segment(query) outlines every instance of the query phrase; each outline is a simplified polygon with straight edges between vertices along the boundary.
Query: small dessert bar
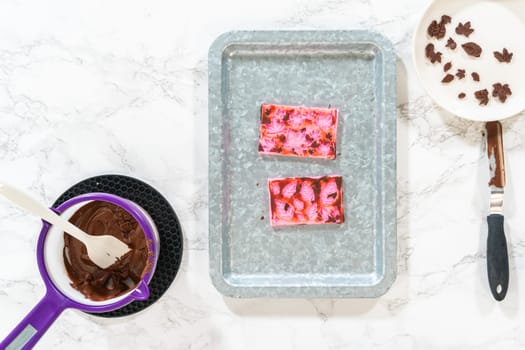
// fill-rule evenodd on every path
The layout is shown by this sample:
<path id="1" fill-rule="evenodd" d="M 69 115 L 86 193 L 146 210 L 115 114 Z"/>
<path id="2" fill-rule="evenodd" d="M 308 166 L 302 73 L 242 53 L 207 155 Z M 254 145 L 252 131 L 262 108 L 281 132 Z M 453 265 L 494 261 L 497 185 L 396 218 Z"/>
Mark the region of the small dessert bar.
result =
<path id="1" fill-rule="evenodd" d="M 344 222 L 344 217 L 342 183 L 342 176 L 325 176 L 323 177 L 309 177 L 279 178 L 269 179 L 268 184 L 271 225 L 278 226 L 308 224 L 340 224 Z"/>
<path id="2" fill-rule="evenodd" d="M 315 158 L 335 159 L 336 155 L 336 140 L 337 132 L 338 110 L 333 108 L 316 108 L 267 104 L 263 104 L 261 107 L 259 144 L 258 149 L 260 154 Z"/>

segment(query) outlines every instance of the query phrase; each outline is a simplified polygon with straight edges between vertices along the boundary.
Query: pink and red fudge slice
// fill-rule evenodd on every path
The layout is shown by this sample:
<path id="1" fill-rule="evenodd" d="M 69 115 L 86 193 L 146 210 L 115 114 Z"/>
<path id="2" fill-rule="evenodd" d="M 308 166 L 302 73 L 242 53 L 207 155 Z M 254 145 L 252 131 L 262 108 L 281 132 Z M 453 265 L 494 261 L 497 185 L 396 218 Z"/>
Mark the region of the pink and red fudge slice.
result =
<path id="1" fill-rule="evenodd" d="M 323 177 L 311 177 L 277 178 L 268 180 L 268 185 L 270 204 L 270 216 L 272 226 L 277 226 L 307 224 L 339 224 L 344 222 L 344 217 L 342 183 L 342 176 L 325 176 Z"/>
<path id="2" fill-rule="evenodd" d="M 288 156 L 318 158 L 335 159 L 336 155 L 336 143 L 338 114 L 338 110 L 333 108 L 316 108 L 267 104 L 261 105 L 261 118 L 259 144 L 258 149 L 260 154 L 266 154 Z"/>

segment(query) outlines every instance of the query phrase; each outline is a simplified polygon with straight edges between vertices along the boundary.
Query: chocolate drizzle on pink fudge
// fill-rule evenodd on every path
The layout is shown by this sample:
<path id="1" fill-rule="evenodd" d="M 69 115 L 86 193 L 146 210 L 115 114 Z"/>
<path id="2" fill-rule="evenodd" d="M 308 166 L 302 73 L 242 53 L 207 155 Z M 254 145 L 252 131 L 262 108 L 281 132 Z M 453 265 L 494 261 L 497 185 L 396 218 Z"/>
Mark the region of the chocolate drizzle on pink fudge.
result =
<path id="1" fill-rule="evenodd" d="M 304 177 L 272 179 L 268 180 L 268 186 L 270 201 L 270 213 L 271 225 L 276 226 L 310 224 L 339 224 L 344 222 L 344 217 L 342 183 L 342 176 L 325 176 L 323 177 Z"/>
<path id="2" fill-rule="evenodd" d="M 314 108 L 266 104 L 261 105 L 261 116 L 260 133 L 258 149 L 259 153 L 276 155 L 302 157 L 334 159 L 336 156 L 336 144 L 338 113 L 337 109 L 329 108 Z"/>

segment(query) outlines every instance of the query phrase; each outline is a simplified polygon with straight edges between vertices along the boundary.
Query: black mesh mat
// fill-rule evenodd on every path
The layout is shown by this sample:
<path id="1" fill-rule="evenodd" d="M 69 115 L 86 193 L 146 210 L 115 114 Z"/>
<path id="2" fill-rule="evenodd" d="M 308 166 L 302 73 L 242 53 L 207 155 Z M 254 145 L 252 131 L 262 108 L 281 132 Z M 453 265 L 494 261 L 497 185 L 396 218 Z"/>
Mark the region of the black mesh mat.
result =
<path id="1" fill-rule="evenodd" d="M 104 317 L 118 317 L 130 315 L 140 311 L 151 305 L 162 296 L 172 283 L 179 269 L 183 251 L 183 239 L 181 227 L 178 219 L 170 204 L 159 192 L 149 185 L 139 180 L 130 177 L 118 175 L 102 175 L 84 180 L 70 188 L 57 199 L 53 206 L 56 206 L 71 198 L 85 193 L 100 192 L 113 194 L 132 201 L 142 207 L 152 218 L 158 230 L 160 241 L 160 251 L 155 272 L 149 284 L 150 290 L 150 296 L 148 300 L 142 301 L 135 301 L 122 308 L 111 312 L 101 313 L 93 313 L 93 315 Z"/>

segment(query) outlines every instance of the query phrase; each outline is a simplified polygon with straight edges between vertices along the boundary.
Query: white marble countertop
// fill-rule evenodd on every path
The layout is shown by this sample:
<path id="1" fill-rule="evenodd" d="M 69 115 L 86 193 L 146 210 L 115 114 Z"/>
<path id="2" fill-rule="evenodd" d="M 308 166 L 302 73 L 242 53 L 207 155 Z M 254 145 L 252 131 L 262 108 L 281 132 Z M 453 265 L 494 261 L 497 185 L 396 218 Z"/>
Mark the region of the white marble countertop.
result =
<path id="1" fill-rule="evenodd" d="M 33 193 L 50 204 L 73 183 L 96 174 L 115 173 L 139 177 L 154 186 L 168 198 L 181 219 L 185 236 L 185 251 L 180 273 L 167 293 L 148 310 L 131 317 L 110 320 L 93 317 L 71 309 L 64 312 L 36 347 L 42 349 L 290 349 L 515 349 L 524 347 L 525 301 L 525 219 L 518 214 L 525 208 L 519 193 L 524 193 L 525 163 L 525 117 L 515 117 L 503 122 L 508 176 L 505 219 L 510 251 L 511 284 L 507 297 L 501 304 L 494 301 L 488 288 L 485 260 L 486 165 L 483 159 L 481 124 L 460 120 L 435 107 L 417 81 L 410 57 L 412 31 L 427 1 L 345 0 L 189 1 L 111 1 L 91 2 L 8 0 L 0 2 L 0 177 Z M 387 294 L 377 299 L 345 300 L 235 300 L 222 297 L 213 287 L 208 276 L 207 228 L 207 49 L 220 33 L 234 29 L 364 29 L 379 31 L 393 41 L 399 55 L 398 112 L 398 278 Z M 40 221 L 1 201 L 0 206 L 0 338 L 4 337 L 44 294 L 34 255 Z"/>

